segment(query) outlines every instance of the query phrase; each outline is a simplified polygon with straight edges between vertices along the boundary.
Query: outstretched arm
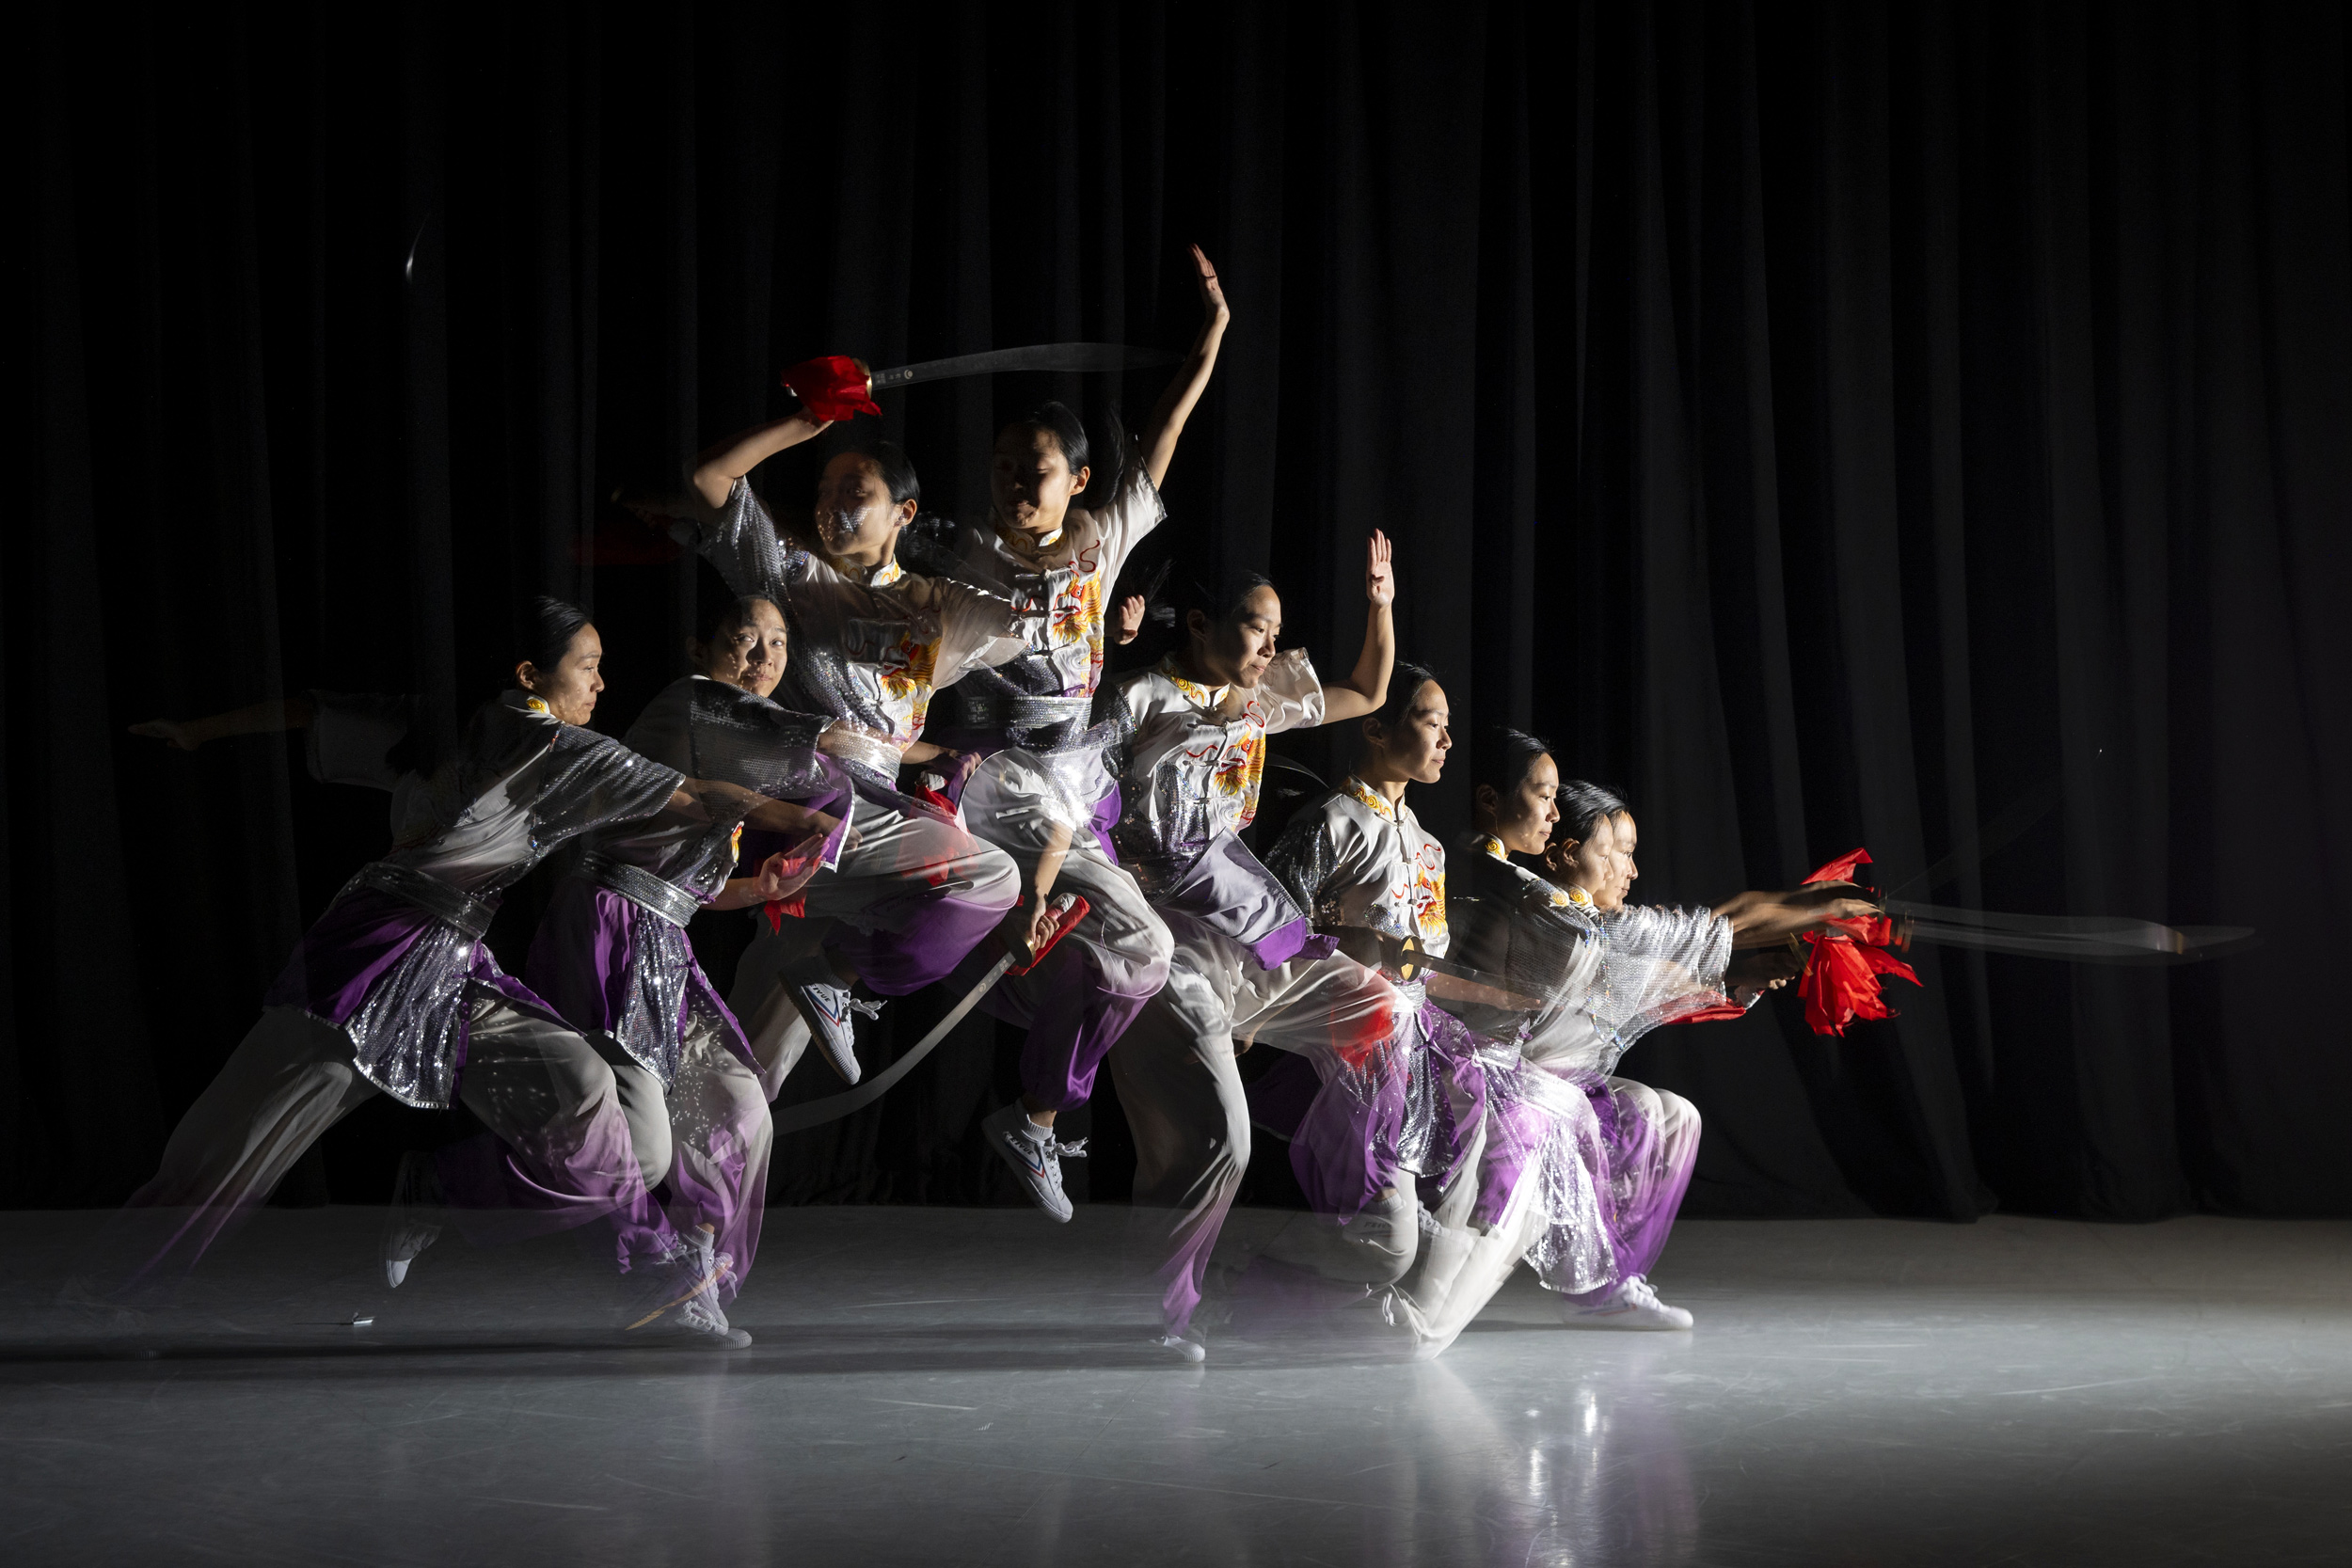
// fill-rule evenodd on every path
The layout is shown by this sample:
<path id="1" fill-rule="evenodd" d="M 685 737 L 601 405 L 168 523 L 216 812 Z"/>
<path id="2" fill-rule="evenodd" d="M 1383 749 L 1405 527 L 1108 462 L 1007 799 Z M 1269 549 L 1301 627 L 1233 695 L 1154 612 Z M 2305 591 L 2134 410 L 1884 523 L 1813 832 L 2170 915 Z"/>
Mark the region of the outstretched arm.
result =
<path id="1" fill-rule="evenodd" d="M 1356 667 L 1345 680 L 1325 685 L 1325 724 L 1375 713 L 1386 701 L 1395 654 L 1392 606 L 1395 591 L 1391 561 L 1391 544 L 1376 529 L 1367 546 L 1366 588 L 1369 609 L 1363 647 Z"/>
<path id="2" fill-rule="evenodd" d="M 1781 893 L 1748 891 L 1715 906 L 1712 911 L 1732 926 L 1734 948 L 1744 949 L 1772 946 L 1798 933 L 1822 928 L 1834 921 L 1867 918 L 1880 914 L 1879 908 L 1850 883 L 1820 883 Z"/>
<path id="3" fill-rule="evenodd" d="M 701 453 L 691 476 L 691 484 L 705 503 L 714 508 L 723 505 L 735 483 L 770 456 L 807 440 L 823 431 L 830 421 L 814 419 L 803 409 L 786 418 L 752 428 L 713 445 Z"/>
<path id="4" fill-rule="evenodd" d="M 270 699 L 237 709 L 190 721 L 152 720 L 128 727 L 131 734 L 160 740 L 179 750 L 193 751 L 209 741 L 239 735 L 273 733 L 308 729 L 315 716 L 315 705 L 309 694 L 299 693 L 280 699 Z"/>
<path id="5" fill-rule="evenodd" d="M 683 778 L 667 803 L 666 809 L 695 822 L 738 821 L 754 828 L 797 837 L 830 834 L 838 822 L 832 816 L 789 802 L 776 800 L 741 786 L 721 781 Z"/>
<path id="6" fill-rule="evenodd" d="M 1142 439 L 1145 469 L 1155 488 L 1162 485 L 1184 427 L 1211 377 L 1231 314 L 1212 264 L 1197 244 L 1190 248 L 1198 270 L 1204 319 L 1192 349 L 1155 406 Z"/>

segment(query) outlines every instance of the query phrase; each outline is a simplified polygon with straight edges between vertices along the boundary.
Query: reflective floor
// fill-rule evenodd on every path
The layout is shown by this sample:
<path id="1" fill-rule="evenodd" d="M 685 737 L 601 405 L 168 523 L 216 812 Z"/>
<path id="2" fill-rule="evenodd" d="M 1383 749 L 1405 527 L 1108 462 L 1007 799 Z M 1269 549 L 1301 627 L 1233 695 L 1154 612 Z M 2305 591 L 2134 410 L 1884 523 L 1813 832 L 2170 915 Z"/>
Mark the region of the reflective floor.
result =
<path id="1" fill-rule="evenodd" d="M 2185 1220 L 2128 1229 L 2000 1217 L 1964 1227 L 1879 1222 L 1685 1224 L 1657 1275 L 1661 1294 L 1699 1314 L 1691 1335 L 1622 1336 L 1565 1331 L 1523 1274 L 1439 1362 L 1398 1365 L 1348 1338 L 1274 1348 L 1219 1339 L 1205 1369 L 1158 1363 L 1141 1346 L 1148 1303 L 1098 1286 L 1121 1212 L 1089 1208 L 1065 1230 L 1025 1212 L 871 1210 L 775 1212 L 758 1273 L 733 1315 L 758 1343 L 731 1356 L 618 1350 L 598 1327 L 604 1300 L 565 1242 L 491 1253 L 439 1247 L 397 1294 L 369 1285 L 371 1211 L 267 1212 L 183 1311 L 114 1339 L 45 1305 L 91 1215 L 0 1215 L 0 1562 L 33 1563 L 697 1564 L 900 1562 L 932 1564 L 2235 1564 L 2352 1561 L 2352 1225 Z"/>

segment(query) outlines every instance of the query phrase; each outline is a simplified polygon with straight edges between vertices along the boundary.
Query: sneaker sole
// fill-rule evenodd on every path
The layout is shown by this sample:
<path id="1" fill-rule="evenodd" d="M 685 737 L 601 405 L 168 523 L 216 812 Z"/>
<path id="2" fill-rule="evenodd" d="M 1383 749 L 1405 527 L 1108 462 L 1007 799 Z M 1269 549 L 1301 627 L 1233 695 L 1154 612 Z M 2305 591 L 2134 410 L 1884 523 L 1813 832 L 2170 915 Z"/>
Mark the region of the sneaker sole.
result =
<path id="1" fill-rule="evenodd" d="M 1057 1223 L 1068 1224 L 1074 1215 L 1074 1206 L 1071 1206 L 1068 1212 L 1057 1212 L 1041 1198 L 1034 1183 L 1042 1180 L 1041 1176 L 1033 1170 L 1010 1141 L 1020 1134 L 1000 1132 L 995 1136 L 994 1147 L 1000 1157 L 1024 1183 L 1037 1210 Z"/>

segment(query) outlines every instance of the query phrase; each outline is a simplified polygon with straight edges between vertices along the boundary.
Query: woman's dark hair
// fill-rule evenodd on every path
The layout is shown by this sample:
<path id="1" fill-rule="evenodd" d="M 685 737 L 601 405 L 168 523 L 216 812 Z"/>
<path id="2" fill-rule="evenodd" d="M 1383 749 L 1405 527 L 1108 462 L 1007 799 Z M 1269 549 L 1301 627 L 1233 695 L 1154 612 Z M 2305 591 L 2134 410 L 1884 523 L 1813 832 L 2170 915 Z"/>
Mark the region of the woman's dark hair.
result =
<path id="1" fill-rule="evenodd" d="M 874 463 L 894 505 L 920 499 L 921 486 L 915 468 L 904 451 L 897 443 L 882 439 L 851 441 L 840 447 L 833 455 L 850 455 L 863 457 Z"/>
<path id="2" fill-rule="evenodd" d="M 693 603 L 693 641 L 716 641 L 732 630 L 751 625 L 761 603 L 783 613 L 767 594 L 747 594 L 739 599 L 730 593 L 702 593 Z"/>
<path id="3" fill-rule="evenodd" d="M 1084 425 L 1073 410 L 1058 401 L 1050 401 L 1033 409 L 1025 418 L 1013 421 L 1006 427 L 1007 431 L 1019 430 L 1031 435 L 1044 434 L 1053 437 L 1073 474 L 1089 466 L 1091 450 Z"/>
<path id="4" fill-rule="evenodd" d="M 1630 810 L 1628 804 L 1613 789 L 1580 779 L 1564 781 L 1554 800 L 1561 816 L 1555 836 L 1581 842 L 1589 838 L 1598 822 Z"/>
<path id="5" fill-rule="evenodd" d="M 1372 717 L 1380 724 L 1384 732 L 1391 731 L 1404 721 L 1410 709 L 1412 699 L 1422 685 L 1438 681 L 1435 671 L 1422 664 L 1400 659 L 1393 665 L 1384 703 Z"/>
<path id="6" fill-rule="evenodd" d="M 1174 603 L 1169 620 L 1181 632 L 1188 626 L 1190 611 L 1198 609 L 1213 626 L 1238 617 L 1250 595 L 1259 589 L 1274 587 L 1268 578 L 1252 570 L 1226 574 L 1214 587 L 1190 574 L 1181 576 L 1176 582 Z M 1157 619 L 1155 595 L 1153 616 Z"/>
<path id="7" fill-rule="evenodd" d="M 1549 743 L 1531 734 L 1502 725 L 1491 725 L 1481 728 L 1474 736 L 1472 755 L 1472 785 L 1491 785 L 1500 797 L 1507 799 L 1524 782 L 1535 760 L 1550 752 Z"/>
<path id="8" fill-rule="evenodd" d="M 578 606 L 542 594 L 529 601 L 515 662 L 529 662 L 541 671 L 550 671 L 558 667 L 578 633 L 591 624 L 589 614 Z"/>
<path id="9" fill-rule="evenodd" d="M 1006 432 L 1020 431 L 1029 435 L 1042 434 L 1051 436 L 1073 476 L 1081 469 L 1095 466 L 1094 451 L 1084 424 L 1073 411 L 1058 401 L 1049 401 L 1005 427 Z M 1116 492 L 1129 458 L 1130 438 L 1115 405 L 1104 413 L 1104 468 L 1090 475 L 1087 494 L 1101 496 Z"/>

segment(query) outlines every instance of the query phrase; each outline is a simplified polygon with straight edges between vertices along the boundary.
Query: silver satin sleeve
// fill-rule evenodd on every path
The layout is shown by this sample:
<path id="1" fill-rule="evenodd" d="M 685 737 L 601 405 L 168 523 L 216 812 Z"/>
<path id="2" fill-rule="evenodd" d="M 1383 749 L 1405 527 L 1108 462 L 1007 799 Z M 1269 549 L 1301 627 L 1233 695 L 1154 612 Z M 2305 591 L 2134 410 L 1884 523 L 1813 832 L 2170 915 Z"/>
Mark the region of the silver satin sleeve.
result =
<path id="1" fill-rule="evenodd" d="M 799 555 L 806 553 L 783 537 L 746 478 L 739 478 L 710 521 L 677 519 L 673 522 L 672 536 L 707 560 L 737 596 L 763 596 L 781 606 Z"/>
<path id="2" fill-rule="evenodd" d="M 1330 838 L 1328 819 L 1323 811 L 1311 807 L 1295 816 L 1263 861 L 1318 929 L 1332 930 L 1346 923 L 1334 899 L 1333 883 L 1339 862 L 1338 849 Z"/>
<path id="3" fill-rule="evenodd" d="M 611 738 L 571 726 L 529 722 L 494 704 L 476 716 L 457 756 L 440 771 L 430 808 L 444 823 L 453 823 L 494 784 L 529 797 L 513 802 L 529 813 L 531 832 L 516 853 L 468 891 L 476 902 L 489 904 L 564 842 L 602 824 L 650 816 L 666 803 L 681 781 L 679 773 L 636 754 Z M 451 1103 L 465 1029 L 468 984 L 480 958 L 478 938 L 437 916 L 374 986 L 345 1024 L 358 1069 L 382 1089 L 410 1105 L 437 1108 Z M 401 875 L 424 876 L 436 846 L 429 840 L 386 855 L 383 863 Z M 548 752 L 541 767 L 527 767 L 542 750 Z"/>
<path id="4" fill-rule="evenodd" d="M 1600 971 L 1592 983 L 1587 1010 L 1615 1047 L 1603 1071 L 1613 1072 L 1618 1058 L 1647 1031 L 1727 1002 L 1722 988 L 1731 951 L 1732 931 L 1728 922 L 1704 909 L 1629 907 L 1601 914 Z"/>
<path id="5" fill-rule="evenodd" d="M 1613 1072 L 1624 1053 L 1653 1029 L 1725 1003 L 1721 985 L 1732 948 L 1729 924 L 1706 910 L 1635 907 L 1591 916 L 1570 907 L 1554 910 L 1523 909 L 1514 918 L 1507 974 L 1513 989 L 1546 999 L 1529 1036 L 1528 1053 L 1552 1069 L 1595 1083 Z"/>
<path id="6" fill-rule="evenodd" d="M 838 772 L 817 749 L 821 738 L 836 728 L 834 721 L 821 716 L 797 713 L 718 682 L 694 690 L 687 722 L 690 755 L 697 777 L 734 784 L 777 800 L 807 801 L 838 784 Z"/>

